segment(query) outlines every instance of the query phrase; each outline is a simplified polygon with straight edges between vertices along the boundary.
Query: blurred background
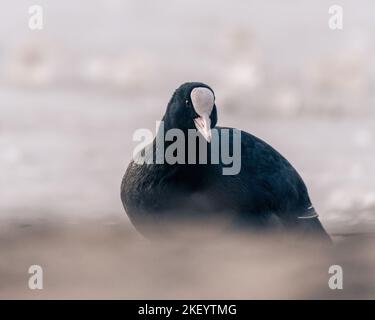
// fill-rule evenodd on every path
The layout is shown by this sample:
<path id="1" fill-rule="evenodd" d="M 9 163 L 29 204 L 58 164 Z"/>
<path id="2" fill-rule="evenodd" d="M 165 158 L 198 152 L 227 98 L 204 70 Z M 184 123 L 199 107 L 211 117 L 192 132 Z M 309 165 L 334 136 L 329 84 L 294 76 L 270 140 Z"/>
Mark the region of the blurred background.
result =
<path id="1" fill-rule="evenodd" d="M 314 1 L 225 1 L 121 0 L 43 1 L 5 0 L 0 11 L 0 249 L 0 297 L 34 297 L 25 284 L 28 265 L 38 263 L 56 267 L 54 275 L 59 274 L 58 265 L 65 265 L 65 271 L 86 252 L 93 255 L 78 267 L 81 276 L 70 283 L 73 287 L 59 287 L 67 278 L 56 276 L 50 293 L 37 293 L 43 297 L 96 297 L 99 290 L 106 297 L 131 297 L 137 284 L 111 295 L 111 287 L 103 277 L 103 286 L 92 289 L 88 280 L 97 277 L 97 269 L 90 278 L 85 271 L 99 260 L 111 261 L 111 265 L 97 268 L 110 274 L 126 265 L 126 256 L 117 265 L 114 261 L 119 243 L 127 243 L 122 255 L 130 248 L 133 237 L 141 241 L 129 222 L 122 207 L 119 194 L 120 183 L 136 143 L 132 141 L 132 133 L 139 128 L 154 129 L 156 121 L 161 119 L 170 96 L 179 85 L 188 81 L 200 81 L 209 84 L 215 90 L 220 125 L 234 126 L 255 134 L 279 150 L 297 169 L 305 180 L 315 207 L 328 231 L 338 238 L 356 234 L 369 234 L 375 229 L 375 107 L 375 61 L 374 24 L 375 2 L 370 0 L 333 2 L 324 0 Z M 334 4 L 342 5 L 344 11 L 343 30 L 330 30 L 328 8 Z M 36 4 L 43 7 L 43 30 L 29 29 L 29 7 Z M 137 291 L 138 297 L 161 297 L 144 286 Z M 268 297 L 284 297 L 284 290 L 262 295 Z M 354 290 L 347 297 L 356 297 L 360 293 L 369 291 Z M 56 254 L 61 245 L 64 258 Z M 68 254 L 78 244 L 74 257 Z M 251 297 L 241 293 L 237 297 Z"/>

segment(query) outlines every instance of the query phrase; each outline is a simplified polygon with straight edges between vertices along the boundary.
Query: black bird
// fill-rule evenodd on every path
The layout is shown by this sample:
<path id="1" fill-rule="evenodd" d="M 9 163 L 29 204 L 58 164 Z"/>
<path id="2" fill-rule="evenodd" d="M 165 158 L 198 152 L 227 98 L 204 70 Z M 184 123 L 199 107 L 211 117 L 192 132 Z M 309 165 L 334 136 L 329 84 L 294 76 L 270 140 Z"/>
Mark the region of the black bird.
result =
<path id="1" fill-rule="evenodd" d="M 221 160 L 214 162 L 211 152 L 214 147 L 214 131 L 218 137 L 215 141 L 222 148 L 223 138 L 221 134 L 229 131 L 229 149 L 235 158 L 235 129 L 216 126 L 217 122 L 217 112 L 214 91 L 205 84 L 196 82 L 182 84 L 174 93 L 168 104 L 163 120 L 164 130 L 159 130 L 153 142 L 143 149 L 140 153 L 147 161 L 143 164 L 133 159 L 128 167 L 121 184 L 121 199 L 128 216 L 138 231 L 147 236 L 157 233 L 166 235 L 174 228 L 178 228 L 177 222 L 184 224 L 189 221 L 193 221 L 213 223 L 219 221 L 230 228 L 245 230 L 258 231 L 273 229 L 275 223 L 284 230 L 293 231 L 306 235 L 331 240 L 321 224 L 310 200 L 307 189 L 301 177 L 288 161 L 272 147 L 260 139 L 244 131 L 240 131 L 240 170 L 234 174 L 223 174 L 223 169 L 228 167 L 228 163 Z M 186 141 L 191 130 L 197 130 L 197 145 L 186 144 L 178 150 L 182 153 L 179 163 L 154 163 L 162 151 L 162 157 L 167 157 L 167 151 L 178 139 L 166 139 L 163 134 L 171 129 L 179 129 Z M 198 163 L 201 155 L 207 155 L 207 163 Z M 207 152 L 200 148 L 203 139 Z"/>

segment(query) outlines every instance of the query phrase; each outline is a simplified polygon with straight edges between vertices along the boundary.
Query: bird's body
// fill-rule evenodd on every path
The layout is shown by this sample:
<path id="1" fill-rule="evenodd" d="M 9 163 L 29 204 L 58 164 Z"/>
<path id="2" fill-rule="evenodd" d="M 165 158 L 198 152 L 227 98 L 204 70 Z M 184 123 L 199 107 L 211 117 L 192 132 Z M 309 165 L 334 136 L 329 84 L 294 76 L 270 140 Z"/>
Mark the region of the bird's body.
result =
<path id="1" fill-rule="evenodd" d="M 248 133 L 241 131 L 240 150 L 241 170 L 236 174 L 223 175 L 223 167 L 228 166 L 221 161 L 213 164 L 210 157 L 211 143 L 207 143 L 208 156 L 206 164 L 167 164 L 139 164 L 133 161 L 129 166 L 122 181 L 121 192 L 122 201 L 129 218 L 138 230 L 147 235 L 154 231 L 167 235 L 170 223 L 184 223 L 188 221 L 204 221 L 210 223 L 217 221 L 224 221 L 225 225 L 229 227 L 253 230 L 261 230 L 268 227 L 276 218 L 286 230 L 299 230 L 328 238 L 318 219 L 309 197 L 307 189 L 301 177 L 289 162 L 267 143 Z M 216 127 L 216 118 L 210 128 L 218 131 L 219 143 L 221 143 L 221 133 L 225 130 L 230 133 L 229 138 L 229 150 L 233 150 L 233 128 L 226 128 Z M 156 140 L 146 148 L 156 151 L 157 145 Z M 189 90 L 203 84 L 189 84 Z M 167 129 L 174 126 L 167 122 Z M 170 116 L 168 109 L 164 119 Z M 190 151 L 186 148 L 186 157 Z M 164 142 L 166 146 L 172 142 Z"/>

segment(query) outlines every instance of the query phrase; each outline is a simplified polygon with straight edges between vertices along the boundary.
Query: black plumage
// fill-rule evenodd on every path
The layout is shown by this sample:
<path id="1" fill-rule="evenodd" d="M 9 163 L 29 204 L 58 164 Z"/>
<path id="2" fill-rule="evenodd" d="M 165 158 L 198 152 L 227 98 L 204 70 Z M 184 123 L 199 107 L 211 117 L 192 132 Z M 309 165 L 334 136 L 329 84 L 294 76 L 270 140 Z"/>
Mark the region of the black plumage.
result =
<path id="1" fill-rule="evenodd" d="M 329 239 L 319 220 L 310 200 L 307 189 L 301 177 L 288 161 L 267 143 L 248 133 L 241 131 L 241 171 L 234 175 L 223 175 L 222 169 L 227 166 L 221 161 L 217 164 L 211 164 L 210 152 L 211 144 L 207 142 L 208 164 L 138 164 L 132 161 L 127 169 L 121 185 L 121 198 L 125 209 L 131 221 L 139 231 L 147 236 L 155 232 L 167 235 L 171 228 L 178 228 L 173 222 L 203 221 L 210 223 L 223 220 L 228 228 L 247 230 L 267 230 L 277 222 L 283 229 L 296 231 L 303 234 Z M 192 100 L 192 90 L 196 88 L 206 88 L 213 92 L 206 84 L 194 82 L 182 84 L 173 94 L 163 118 L 165 131 L 174 128 L 181 129 L 187 138 L 189 129 L 196 129 L 194 120 L 199 116 Z M 230 151 L 234 151 L 232 141 L 234 129 L 217 127 L 217 109 L 214 103 L 209 115 L 210 126 L 220 133 L 225 129 L 230 131 Z M 157 141 L 163 138 L 158 135 L 146 149 L 156 151 Z M 188 155 L 192 152 L 186 143 L 185 157 L 187 162 Z M 165 148 L 173 142 L 162 140 Z M 200 152 L 198 146 L 195 151 L 198 158 Z"/>

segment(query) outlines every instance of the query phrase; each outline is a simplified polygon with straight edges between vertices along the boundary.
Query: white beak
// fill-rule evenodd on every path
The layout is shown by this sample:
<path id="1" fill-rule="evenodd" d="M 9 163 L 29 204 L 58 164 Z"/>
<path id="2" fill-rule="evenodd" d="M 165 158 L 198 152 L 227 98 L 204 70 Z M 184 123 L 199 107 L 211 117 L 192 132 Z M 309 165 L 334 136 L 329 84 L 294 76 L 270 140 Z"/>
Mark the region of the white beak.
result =
<path id="1" fill-rule="evenodd" d="M 198 130 L 207 141 L 208 142 L 210 143 L 212 138 L 211 129 L 211 121 L 208 114 L 206 113 L 199 117 L 198 117 L 194 119 L 195 125 Z"/>

